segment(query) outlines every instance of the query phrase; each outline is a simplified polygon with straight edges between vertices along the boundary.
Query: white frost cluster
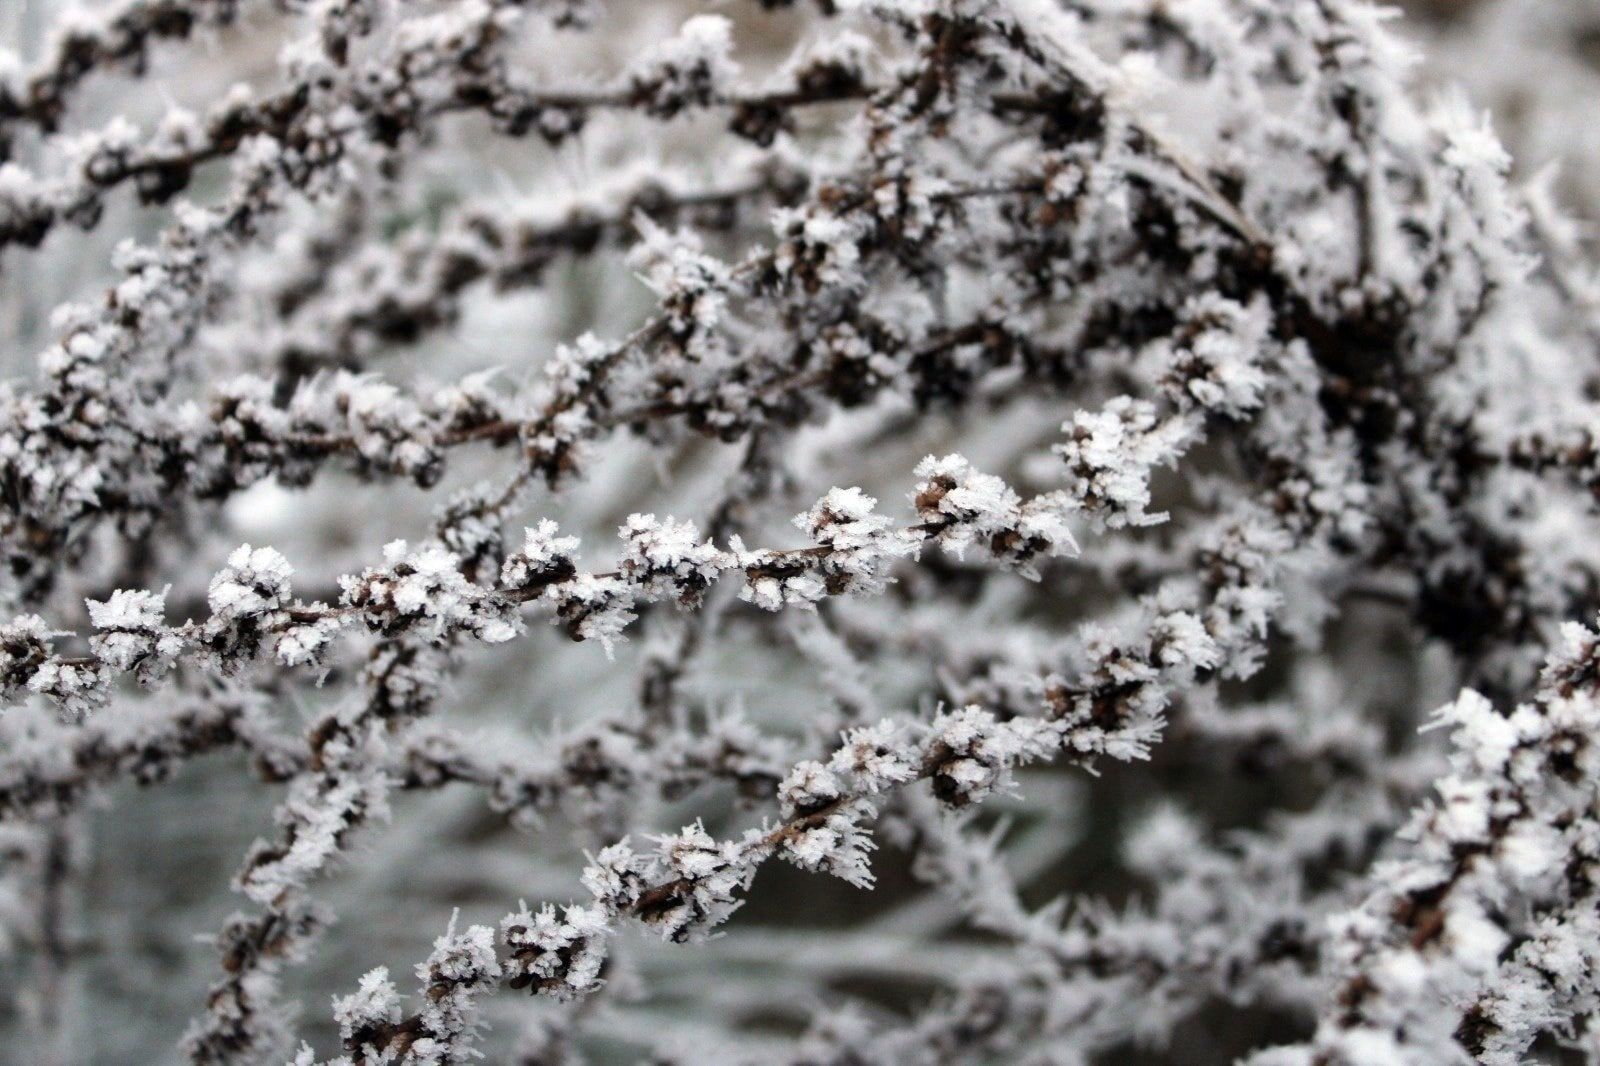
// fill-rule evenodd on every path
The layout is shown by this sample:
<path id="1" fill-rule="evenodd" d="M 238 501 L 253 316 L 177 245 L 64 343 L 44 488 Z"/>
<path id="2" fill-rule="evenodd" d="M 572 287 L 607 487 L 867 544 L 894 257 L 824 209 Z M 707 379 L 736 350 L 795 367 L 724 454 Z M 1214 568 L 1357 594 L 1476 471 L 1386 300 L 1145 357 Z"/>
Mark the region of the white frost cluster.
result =
<path id="1" fill-rule="evenodd" d="M 725 16 L 708 14 L 694 16 L 684 22 L 675 35 L 655 44 L 650 53 L 631 73 L 632 91 L 643 99 L 645 107 L 654 113 L 669 116 L 687 108 L 707 105 L 738 73 L 739 67 L 732 57 L 732 24 Z"/>
<path id="2" fill-rule="evenodd" d="M 385 568 L 370 568 L 358 577 L 342 577 L 343 603 L 362 612 L 370 628 L 384 633 L 410 629 L 440 640 L 451 631 L 464 630 L 488 644 L 503 643 L 517 636 L 522 625 L 507 603 L 481 586 L 468 581 L 460 571 L 458 557 L 438 543 L 425 543 L 413 549 L 404 541 L 394 541 L 384 546 Z"/>
<path id="3" fill-rule="evenodd" d="M 1036 556 L 1075 556 L 1079 549 L 1065 518 L 1070 509 L 1066 497 L 1050 493 L 1025 502 L 999 478 L 975 470 L 963 456 L 950 455 L 940 458 L 928 456 L 919 463 L 914 473 L 921 479 L 912 498 L 918 512 L 933 531 L 933 541 L 962 558 L 970 547 L 1035 579 L 1039 575 L 1030 563 Z"/>
<path id="4" fill-rule="evenodd" d="M 747 578 L 740 597 L 766 610 L 778 610 L 789 605 L 808 607 L 826 596 L 847 593 L 875 594 L 883 589 L 890 563 L 915 551 L 918 541 L 895 529 L 892 519 L 875 512 L 876 500 L 855 488 L 834 488 L 806 512 L 795 516 L 793 522 L 816 546 L 792 552 L 747 552 L 740 541 L 733 542 L 733 551 Z"/>
<path id="5" fill-rule="evenodd" d="M 184 647 L 184 641 L 165 624 L 165 594 L 136 590 L 117 590 L 105 601 L 87 601 L 90 623 L 97 631 L 90 639 L 91 650 L 115 670 L 135 672 L 145 682 L 159 679 L 174 662 Z"/>
<path id="6" fill-rule="evenodd" d="M 1098 412 L 1081 411 L 1061 427 L 1068 440 L 1052 448 L 1066 465 L 1069 483 L 1067 492 L 1074 503 L 1098 529 L 1159 524 L 1167 520 L 1167 513 L 1147 511 L 1151 498 L 1150 481 L 1155 468 L 1174 465 L 1195 438 L 1195 427 L 1189 419 L 1175 416 L 1163 417 L 1153 403 L 1120 396 Z"/>

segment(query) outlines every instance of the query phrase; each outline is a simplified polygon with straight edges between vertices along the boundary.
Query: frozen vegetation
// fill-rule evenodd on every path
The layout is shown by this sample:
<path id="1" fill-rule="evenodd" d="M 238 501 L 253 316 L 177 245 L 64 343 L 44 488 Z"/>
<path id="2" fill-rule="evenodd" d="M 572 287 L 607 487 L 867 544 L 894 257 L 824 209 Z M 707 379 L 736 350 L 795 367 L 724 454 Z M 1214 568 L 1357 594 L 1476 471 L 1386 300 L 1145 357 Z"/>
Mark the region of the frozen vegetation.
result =
<path id="1" fill-rule="evenodd" d="M 1147 1063 L 1367 1066 L 1600 1062 L 1600 272 L 1588 220 L 1600 210 L 1600 8 L 1591 0 L 1433 0 L 1396 13 L 1351 0 L 20 0 L 0 17 L 15 50 L 0 54 L 0 568 L 0 1034 L 14 1061 L 371 1066 L 783 1063 L 804 1066 Z"/>

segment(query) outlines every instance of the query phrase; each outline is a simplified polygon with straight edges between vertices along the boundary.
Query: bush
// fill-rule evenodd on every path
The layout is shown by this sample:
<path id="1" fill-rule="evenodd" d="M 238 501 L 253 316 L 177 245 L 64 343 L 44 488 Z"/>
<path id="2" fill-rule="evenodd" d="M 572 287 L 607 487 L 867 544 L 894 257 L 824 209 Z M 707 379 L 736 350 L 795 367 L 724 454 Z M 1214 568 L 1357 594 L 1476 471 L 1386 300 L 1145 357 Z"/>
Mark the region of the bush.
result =
<path id="1" fill-rule="evenodd" d="M 892 1063 L 998 1062 L 1509 1063 L 1594 1052 L 1600 939 L 1600 576 L 1595 352 L 1600 304 L 1584 233 L 1564 212 L 1591 202 L 1587 171 L 1522 176 L 1480 112 L 1427 84 L 1465 75 L 1536 157 L 1550 121 L 1585 122 L 1594 89 L 1585 3 L 1442 5 L 1414 28 L 1359 0 L 731 0 L 715 9 L 577 0 L 116 0 L 59 20 L 0 76 L 0 239 L 18 361 L 0 399 L 0 538 L 9 604 L 0 627 L 0 929 L 16 1000 L 1 1021 L 34 1061 L 149 1061 L 181 1050 L 191 1063 L 695 1062 Z M 1423 35 L 1441 59 L 1419 72 L 1406 41 Z"/>

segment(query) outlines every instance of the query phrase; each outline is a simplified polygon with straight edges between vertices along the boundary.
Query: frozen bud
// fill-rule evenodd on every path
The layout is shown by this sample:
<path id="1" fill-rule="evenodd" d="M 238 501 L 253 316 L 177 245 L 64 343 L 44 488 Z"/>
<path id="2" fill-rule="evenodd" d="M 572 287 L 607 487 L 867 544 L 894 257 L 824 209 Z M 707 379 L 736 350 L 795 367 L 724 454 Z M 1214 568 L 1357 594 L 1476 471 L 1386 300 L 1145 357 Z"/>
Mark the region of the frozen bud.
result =
<path id="1" fill-rule="evenodd" d="M 547 905 L 532 914 L 526 908 L 501 920 L 501 935 L 510 957 L 506 967 L 508 986 L 563 1001 L 586 994 L 598 986 L 606 955 L 606 940 L 612 930 L 605 910 L 601 907 L 565 906 L 558 915 L 555 906 Z"/>
<path id="2" fill-rule="evenodd" d="M 51 640 L 59 634 L 51 630 L 38 615 L 22 615 L 0 627 L 0 682 L 3 686 L 4 698 L 9 702 L 28 689 L 30 680 L 39 669 L 52 655 Z"/>
<path id="3" fill-rule="evenodd" d="M 948 192 L 949 184 L 945 181 L 914 174 L 901 174 L 881 179 L 873 190 L 872 209 L 880 228 L 897 239 L 911 241 L 930 241 L 936 236 L 935 227 L 942 213 L 939 197 Z"/>
<path id="4" fill-rule="evenodd" d="M 902 731 L 894 722 L 886 720 L 875 725 L 853 729 L 845 732 L 843 745 L 835 751 L 828 764 L 833 772 L 848 776 L 858 791 L 876 793 L 914 779 L 919 771 L 913 750 L 907 743 Z"/>
<path id="5" fill-rule="evenodd" d="M 603 849 L 591 859 L 582 874 L 582 882 L 597 901 L 615 910 L 620 910 L 632 905 L 647 886 L 642 873 L 645 864 L 625 840 Z"/>
<path id="6" fill-rule="evenodd" d="M 1157 466 L 1173 466 L 1195 438 L 1196 427 L 1191 420 L 1181 417 L 1160 418 L 1154 404 L 1124 396 L 1110 401 L 1102 412 L 1079 412 L 1062 427 L 1069 440 L 1052 448 L 1066 463 L 1071 501 L 1098 527 L 1115 528 L 1163 523 L 1167 515 L 1146 510 L 1151 500 L 1151 479 Z"/>
<path id="7" fill-rule="evenodd" d="M 525 528 L 522 549 L 506 558 L 501 571 L 501 583 L 506 590 L 522 593 L 537 592 L 552 584 L 570 579 L 576 574 L 575 557 L 580 543 L 578 538 L 558 536 L 558 523 L 544 518 L 536 527 Z"/>
<path id="8" fill-rule="evenodd" d="M 105 601 L 87 601 L 90 622 L 98 630 L 90 639 L 90 645 L 95 654 L 114 670 L 134 672 L 141 682 L 149 683 L 163 675 L 183 649 L 184 641 L 164 623 L 165 594 L 134 590 L 117 590 Z"/>
<path id="9" fill-rule="evenodd" d="M 552 358 L 545 363 L 541 369 L 543 375 L 549 384 L 562 392 L 570 392 L 580 388 L 592 379 L 597 369 L 611 358 L 614 353 L 613 346 L 590 333 L 583 333 L 570 345 L 559 345 Z"/>
<path id="10" fill-rule="evenodd" d="M 742 539 L 736 535 L 729 540 L 732 558 L 745 575 L 739 598 L 765 610 L 777 611 L 787 606 L 810 608 L 827 595 L 827 587 L 811 557 L 799 552 L 750 551 L 745 549 Z"/>
<path id="11" fill-rule="evenodd" d="M 844 793 L 837 777 L 822 763 L 811 759 L 798 764 L 780 784 L 778 794 L 783 815 L 785 819 L 812 814 L 838 801 Z"/>
<path id="12" fill-rule="evenodd" d="M 417 975 L 422 984 L 424 1005 L 418 1017 L 420 1028 L 438 1053 L 433 1059 L 412 1052 L 419 1061 L 465 1061 L 472 1034 L 477 1024 L 477 997 L 497 984 L 502 971 L 496 952 L 494 932 L 489 926 L 474 925 L 457 935 L 454 917 L 445 935 L 435 940 L 433 952 L 426 961 L 417 967 Z"/>
<path id="13" fill-rule="evenodd" d="M 719 15 L 698 15 L 686 20 L 677 35 L 656 45 L 650 57 L 635 70 L 630 79 L 632 95 L 649 113 L 668 118 L 683 110 L 710 104 L 725 84 L 737 74 L 738 67 L 732 58 L 732 27 L 728 19 Z"/>
<path id="14" fill-rule="evenodd" d="M 1222 661 L 1221 650 L 1198 616 L 1188 612 L 1176 611 L 1159 616 L 1150 627 L 1152 658 L 1168 670 L 1206 671 L 1216 668 Z"/>
<path id="15" fill-rule="evenodd" d="M 625 578 L 651 600 L 671 595 L 682 607 L 695 607 L 700 604 L 707 589 L 730 563 L 728 556 L 708 541 L 701 541 L 693 522 L 658 521 L 654 515 L 632 514 L 618 532 L 625 542 L 625 550 L 619 565 Z"/>
<path id="16" fill-rule="evenodd" d="M 500 573 L 505 555 L 503 529 L 494 508 L 494 490 L 483 482 L 453 495 L 436 517 L 435 525 L 441 544 L 460 559 L 462 572 L 474 581 L 483 581 Z"/>
<path id="17" fill-rule="evenodd" d="M 369 628 L 386 635 L 415 629 L 438 641 L 453 631 L 465 631 L 487 643 L 500 643 L 511 639 L 521 631 L 521 622 L 510 603 L 498 593 L 467 580 L 460 570 L 458 557 L 436 542 L 425 543 L 412 551 L 404 541 L 394 541 L 385 547 L 386 567 L 370 568 L 357 578 L 342 578 L 345 605 L 359 609 Z"/>
<path id="18" fill-rule="evenodd" d="M 557 620 L 564 625 L 575 641 L 596 640 L 602 645 L 609 658 L 627 626 L 636 618 L 634 589 L 624 580 L 617 577 L 584 574 L 551 587 L 545 594 L 545 599 L 554 605 Z"/>
<path id="19" fill-rule="evenodd" d="M 877 501 L 857 488 L 833 488 L 808 511 L 795 517 L 794 525 L 818 543 L 840 551 L 869 548 L 877 544 L 893 524 L 887 517 L 873 513 Z"/>
<path id="20" fill-rule="evenodd" d="M 839 807 L 801 816 L 784 831 L 779 844 L 779 856 L 802 869 L 831 874 L 858 888 L 870 888 L 873 882 L 868 858 L 875 845 L 863 824 L 876 813 L 869 803 L 858 800 Z"/>
<path id="21" fill-rule="evenodd" d="M 490 982 L 499 975 L 499 967 L 495 953 L 493 932 L 489 927 L 476 925 L 468 928 L 464 933 L 456 934 L 453 928 L 435 942 L 433 952 L 427 961 L 418 967 L 418 976 L 425 981 L 461 985 Z"/>
<path id="22" fill-rule="evenodd" d="M 939 716 L 932 724 L 930 736 L 925 748 L 925 768 L 931 777 L 935 794 L 943 802 L 954 807 L 965 806 L 1009 785 L 1011 768 L 1018 762 L 1045 754 L 1043 733 L 1037 723 L 1022 718 L 1001 723 L 990 713 L 975 705 Z"/>
<path id="23" fill-rule="evenodd" d="M 818 546 L 796 551 L 761 553 L 752 558 L 739 551 L 747 580 L 746 598 L 764 606 L 795 602 L 806 604 L 827 595 L 880 592 L 886 582 L 888 566 L 896 559 L 916 552 L 918 539 L 895 530 L 891 519 L 873 512 L 877 501 L 857 488 L 833 489 L 808 511 L 796 516 L 793 523 Z"/>
<path id="24" fill-rule="evenodd" d="M 213 389 L 206 417 L 210 424 L 206 449 L 197 449 L 193 459 L 195 474 L 209 490 L 221 494 L 234 487 L 253 484 L 274 471 L 285 484 L 302 484 L 309 480 L 312 467 L 290 463 L 281 444 L 291 428 L 289 415 L 273 403 L 271 382 L 249 377 L 230 380 Z"/>
<path id="25" fill-rule="evenodd" d="M 1063 496 L 1047 496 L 1025 503 L 999 478 L 975 471 L 963 456 L 949 455 L 942 458 L 927 456 L 915 470 L 921 480 L 911 498 L 928 537 L 963 559 L 968 548 L 1031 576 L 1037 576 L 1029 564 L 1036 556 L 1075 555 L 1079 549 L 1064 519 L 1069 503 Z"/>
<path id="26" fill-rule="evenodd" d="M 246 544 L 234 550 L 227 559 L 227 566 L 213 577 L 208 590 L 208 603 L 214 618 L 225 622 L 256 617 L 279 609 L 287 603 L 291 592 L 292 568 L 282 555 L 270 547 L 256 548 Z"/>
<path id="27" fill-rule="evenodd" d="M 347 996 L 335 998 L 333 1004 L 334 1017 L 340 1029 L 341 1038 L 347 1047 L 362 1048 L 387 1038 L 386 1029 L 399 1021 L 401 1013 L 400 999 L 386 967 L 378 967 L 365 974 L 359 982 L 357 991 Z"/>
<path id="28" fill-rule="evenodd" d="M 82 662 L 50 657 L 42 662 L 27 681 L 27 689 L 31 692 L 45 697 L 57 706 L 63 718 L 69 720 L 81 719 L 105 702 L 109 679 L 103 666 L 95 661 Z"/>
<path id="29" fill-rule="evenodd" d="M 658 296 L 669 326 L 685 355 L 695 361 L 716 353 L 715 331 L 723 319 L 727 301 L 726 288 L 731 274 L 726 264 L 704 253 L 700 239 L 691 231 L 675 234 L 669 233 L 641 214 L 634 221 L 642 239 L 629 255 L 629 264 L 641 273 Z"/>
<path id="30" fill-rule="evenodd" d="M 737 843 L 714 840 L 698 822 L 677 833 L 658 837 L 654 868 L 666 883 L 643 894 L 633 908 L 640 919 L 659 930 L 664 939 L 682 943 L 726 920 L 741 904 L 736 895 L 754 875 L 755 866 Z"/>
<path id="31" fill-rule="evenodd" d="M 1268 378 L 1261 362 L 1270 331 L 1268 308 L 1264 301 L 1247 307 L 1214 293 L 1193 298 L 1185 305 L 1177 333 L 1172 340 L 1162 384 L 1177 403 L 1199 406 L 1237 420 L 1260 408 Z"/>
<path id="32" fill-rule="evenodd" d="M 852 215 L 841 216 L 820 205 L 812 204 L 803 208 L 781 209 L 773 214 L 774 227 L 780 239 L 774 258 L 774 270 L 781 277 L 796 284 L 806 292 L 817 293 L 827 290 L 855 291 L 866 287 L 867 280 L 861 268 L 862 245 L 870 235 L 868 220 Z"/>
<path id="33" fill-rule="evenodd" d="M 296 613 L 291 613 L 292 622 L 283 626 L 279 633 L 275 647 L 275 657 L 281 665 L 291 667 L 308 665 L 321 662 L 324 654 L 345 623 L 342 615 L 318 605 L 309 609 L 309 614 L 302 618 Z"/>
<path id="34" fill-rule="evenodd" d="M 290 410 L 298 422 L 327 425 L 349 435 L 364 466 L 413 478 L 421 487 L 431 487 L 443 472 L 443 459 L 435 440 L 440 420 L 429 415 L 415 399 L 402 393 L 397 387 L 368 375 L 337 373 L 320 396 L 316 390 L 301 390 Z"/>

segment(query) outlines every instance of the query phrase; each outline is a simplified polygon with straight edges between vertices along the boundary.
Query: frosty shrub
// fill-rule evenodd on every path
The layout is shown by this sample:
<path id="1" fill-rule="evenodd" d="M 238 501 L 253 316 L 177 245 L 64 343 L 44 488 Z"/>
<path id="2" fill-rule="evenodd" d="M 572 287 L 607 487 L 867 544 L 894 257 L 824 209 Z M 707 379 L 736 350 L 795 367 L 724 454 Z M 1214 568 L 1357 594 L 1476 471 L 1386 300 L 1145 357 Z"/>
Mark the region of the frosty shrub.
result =
<path id="1" fill-rule="evenodd" d="M 125 0 L 79 5 L 20 0 L 3 16 L 17 49 L 0 59 L 0 311 L 13 356 L 0 395 L 0 929 L 4 1044 L 17 1062 L 838 1064 L 1216 1062 L 1301 1066 L 1600 1061 L 1600 289 L 1581 215 L 1600 204 L 1593 0 L 1417 4 L 1404 22 L 1362 0 Z"/>

